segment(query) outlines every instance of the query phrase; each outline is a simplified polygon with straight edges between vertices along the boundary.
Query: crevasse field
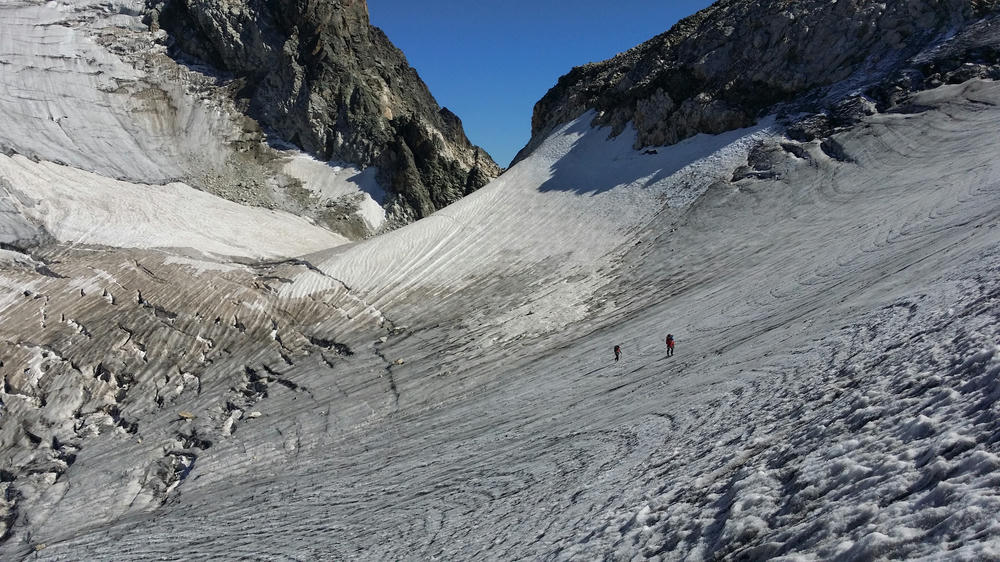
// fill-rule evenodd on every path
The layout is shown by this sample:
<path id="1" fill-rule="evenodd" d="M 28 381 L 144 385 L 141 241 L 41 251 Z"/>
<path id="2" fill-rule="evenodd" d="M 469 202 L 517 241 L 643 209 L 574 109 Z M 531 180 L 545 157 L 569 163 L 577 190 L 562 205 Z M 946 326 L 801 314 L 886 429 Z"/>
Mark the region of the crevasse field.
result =
<path id="1" fill-rule="evenodd" d="M 174 181 L 188 156 L 165 149 L 192 131 L 166 119 L 136 120 L 120 88 L 53 88 L 51 83 L 122 61 L 90 41 L 84 29 L 125 16 L 79 22 L 76 12 L 45 5 L 0 7 L 0 47 L 9 61 L 0 77 L 0 108 L 23 108 L 0 143 L 0 231 L 6 244 L 32 237 L 46 242 L 27 254 L 8 244 L 0 254 L 0 458 L 7 537 L 0 558 L 29 560 L 216 559 L 323 560 L 486 559 L 865 559 L 1000 560 L 1000 159 L 1000 84 L 976 81 L 919 93 L 920 113 L 876 115 L 836 137 L 847 158 L 832 160 L 818 145 L 789 140 L 771 118 L 751 129 L 690 139 L 652 154 L 632 150 L 633 136 L 591 127 L 588 114 L 554 132 L 535 152 L 488 186 L 429 218 L 353 245 L 292 215 L 233 203 Z M 759 144 L 777 149 L 776 179 L 731 179 Z M 77 131 L 31 125 L 56 107 L 83 123 Z M 104 128 L 102 114 L 130 124 L 95 147 L 79 141 Z M 206 131 L 201 158 L 225 154 L 219 135 Z M 68 50 L 66 57 L 28 58 L 33 44 Z M 133 69 L 119 79 L 133 86 L 151 78 Z M 177 86 L 176 99 L 197 108 L 197 97 Z M 664 356 L 667 332 L 678 340 L 674 357 Z M 34 26 L 40 16 L 63 25 Z M 86 47 L 100 56 L 70 57 Z"/>

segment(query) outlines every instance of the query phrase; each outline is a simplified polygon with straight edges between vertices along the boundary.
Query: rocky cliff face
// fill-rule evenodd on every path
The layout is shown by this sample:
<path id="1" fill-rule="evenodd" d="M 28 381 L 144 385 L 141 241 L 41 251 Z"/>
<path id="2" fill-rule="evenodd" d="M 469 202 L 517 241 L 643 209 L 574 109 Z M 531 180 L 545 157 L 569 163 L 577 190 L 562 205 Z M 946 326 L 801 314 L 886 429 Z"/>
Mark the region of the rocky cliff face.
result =
<path id="1" fill-rule="evenodd" d="M 380 183 L 391 191 L 385 206 L 397 224 L 423 217 L 484 185 L 501 171 L 486 152 L 469 142 L 457 117 L 445 108 L 440 108 L 413 68 L 379 29 L 370 25 L 365 0 L 276 2 L 263 0 L 150 0 L 147 19 L 152 27 L 164 29 L 171 35 L 173 55 L 194 64 L 207 64 L 237 81 L 246 111 L 277 137 L 324 159 L 378 167 Z"/>
<path id="2" fill-rule="evenodd" d="M 636 148 L 672 144 L 698 133 L 717 133 L 750 125 L 763 113 L 783 102 L 799 102 L 787 111 L 821 111 L 860 90 L 874 103 L 891 105 L 901 99 L 897 92 L 951 80 L 964 80 L 976 75 L 990 76 L 997 58 L 996 42 L 983 37 L 992 33 L 988 25 L 977 25 L 997 9 L 998 2 L 983 0 L 892 0 L 884 3 L 861 0 L 756 0 L 720 0 L 710 7 L 682 21 L 667 32 L 609 60 L 572 69 L 535 106 L 532 121 L 533 139 L 515 161 L 527 154 L 554 127 L 593 109 L 600 111 L 596 124 L 611 125 L 616 135 L 631 121 L 638 133 Z"/>

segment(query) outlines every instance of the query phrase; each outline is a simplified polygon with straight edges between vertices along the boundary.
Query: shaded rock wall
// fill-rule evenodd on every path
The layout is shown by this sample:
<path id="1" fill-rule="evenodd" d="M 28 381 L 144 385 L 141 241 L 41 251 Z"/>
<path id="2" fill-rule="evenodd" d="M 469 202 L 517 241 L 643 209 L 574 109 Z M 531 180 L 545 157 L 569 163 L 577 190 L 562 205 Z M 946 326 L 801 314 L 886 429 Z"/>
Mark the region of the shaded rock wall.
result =
<path id="1" fill-rule="evenodd" d="M 467 140 L 459 118 L 446 109 L 440 108 L 416 72 L 382 31 L 370 24 L 364 0 L 323 1 L 309 0 L 278 2 L 267 0 L 150 0 L 148 10 L 150 26 L 167 30 L 173 40 L 171 53 L 193 64 L 202 64 L 227 74 L 240 85 L 239 96 L 245 100 L 245 110 L 275 135 L 323 159 L 380 167 L 380 183 L 394 191 L 385 205 L 397 224 L 422 217 L 477 189 L 501 172 L 487 153 Z"/>

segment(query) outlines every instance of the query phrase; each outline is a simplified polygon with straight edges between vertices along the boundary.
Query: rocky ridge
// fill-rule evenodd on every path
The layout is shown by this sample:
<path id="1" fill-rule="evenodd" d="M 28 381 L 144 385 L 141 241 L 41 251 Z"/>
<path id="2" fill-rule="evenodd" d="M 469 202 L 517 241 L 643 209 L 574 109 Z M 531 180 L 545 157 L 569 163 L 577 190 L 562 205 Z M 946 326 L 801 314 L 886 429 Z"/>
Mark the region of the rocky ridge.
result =
<path id="1" fill-rule="evenodd" d="M 147 23 L 155 30 L 166 30 L 171 55 L 191 65 L 222 73 L 234 87 L 245 111 L 276 137 L 293 144 L 323 160 L 346 162 L 362 167 L 378 166 L 380 183 L 390 192 L 383 206 L 388 210 L 389 225 L 406 223 L 429 214 L 488 183 L 501 172 L 488 154 L 467 140 L 459 118 L 438 104 L 403 55 L 379 29 L 370 24 L 365 1 L 322 2 L 298 1 L 278 5 L 260 1 L 196 0 L 150 0 L 147 4 Z"/>
<path id="2" fill-rule="evenodd" d="M 594 124 L 611 126 L 613 136 L 622 133 L 630 122 L 637 132 L 635 148 L 673 144 L 699 133 L 715 134 L 752 125 L 763 113 L 812 114 L 812 119 L 797 125 L 801 138 L 815 138 L 852 116 L 903 105 L 909 93 L 944 83 L 1000 76 L 996 63 L 1000 58 L 995 28 L 997 2 L 990 0 L 932 0 L 873 2 L 860 0 L 822 1 L 759 0 L 754 2 L 723 0 L 678 23 L 668 31 L 608 60 L 573 68 L 534 106 L 531 141 L 514 160 L 523 159 L 552 129 L 593 109 L 599 112 Z"/>

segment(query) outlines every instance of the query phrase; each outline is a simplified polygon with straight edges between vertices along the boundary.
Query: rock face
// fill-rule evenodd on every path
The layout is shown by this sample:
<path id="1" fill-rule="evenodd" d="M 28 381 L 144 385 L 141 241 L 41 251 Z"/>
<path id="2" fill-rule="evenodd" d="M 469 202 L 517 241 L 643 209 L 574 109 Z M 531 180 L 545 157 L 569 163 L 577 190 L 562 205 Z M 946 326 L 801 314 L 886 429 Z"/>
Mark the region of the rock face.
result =
<path id="1" fill-rule="evenodd" d="M 370 25 L 365 0 L 322 1 L 300 0 L 278 3 L 259 0 L 154 0 L 149 2 L 148 19 L 151 27 L 164 29 L 170 34 L 174 56 L 195 65 L 208 65 L 239 83 L 246 111 L 270 132 L 320 158 L 379 168 L 379 182 L 391 191 L 385 204 L 392 222 L 399 224 L 423 217 L 484 185 L 501 171 L 486 152 L 468 141 L 458 117 L 438 104 L 403 55 L 378 28 Z"/>
<path id="2" fill-rule="evenodd" d="M 996 62 L 996 48 L 986 46 L 992 42 L 974 39 L 990 33 L 988 25 L 979 25 L 999 4 L 992 0 L 924 0 L 876 2 L 860 0 L 809 0 L 790 2 L 783 0 L 720 0 L 710 7 L 682 21 L 667 32 L 609 60 L 572 69 L 535 106 L 532 121 L 532 141 L 514 161 L 521 159 L 553 128 L 595 108 L 600 113 L 596 124 L 611 125 L 616 135 L 631 121 L 638 132 L 636 148 L 672 144 L 698 133 L 718 133 L 752 124 L 762 113 L 783 102 L 798 101 L 795 111 L 819 111 L 842 100 L 848 92 L 834 90 L 833 84 L 852 89 L 870 87 L 870 96 L 881 104 L 892 103 L 893 93 L 937 81 L 932 75 L 958 71 L 965 79 L 992 71 L 982 66 Z M 898 82 L 895 86 L 882 84 L 883 79 Z"/>

